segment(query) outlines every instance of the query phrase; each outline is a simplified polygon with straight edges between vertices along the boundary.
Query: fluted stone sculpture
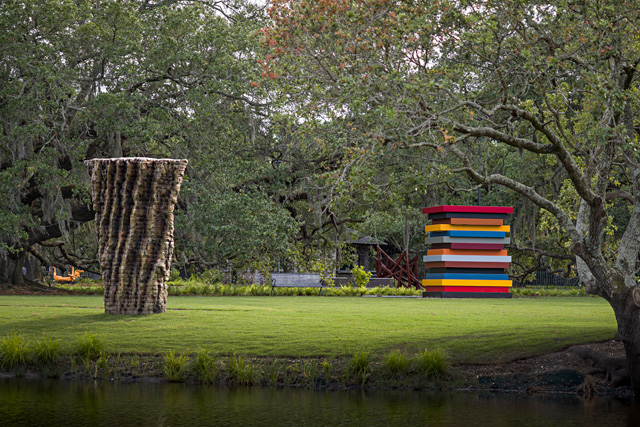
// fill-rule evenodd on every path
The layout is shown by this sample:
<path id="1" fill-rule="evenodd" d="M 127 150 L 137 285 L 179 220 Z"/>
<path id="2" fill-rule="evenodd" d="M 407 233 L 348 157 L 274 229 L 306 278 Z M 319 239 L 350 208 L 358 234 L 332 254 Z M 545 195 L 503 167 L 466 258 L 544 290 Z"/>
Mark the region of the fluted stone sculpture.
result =
<path id="1" fill-rule="evenodd" d="M 173 234 L 174 230 L 173 213 L 182 180 L 188 160 L 137 158 L 111 158 L 86 160 L 92 183 L 92 194 L 99 240 L 99 258 L 104 286 L 105 313 L 114 314 L 141 314 L 162 313 L 166 311 L 167 282 L 170 272 L 170 264 L 174 246 Z"/>

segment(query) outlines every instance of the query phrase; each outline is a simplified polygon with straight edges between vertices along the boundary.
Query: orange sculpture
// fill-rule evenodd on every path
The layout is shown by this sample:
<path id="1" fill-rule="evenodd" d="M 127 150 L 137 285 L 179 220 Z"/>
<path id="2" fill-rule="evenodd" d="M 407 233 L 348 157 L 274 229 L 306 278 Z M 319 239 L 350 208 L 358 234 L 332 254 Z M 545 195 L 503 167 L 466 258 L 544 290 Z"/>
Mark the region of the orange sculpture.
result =
<path id="1" fill-rule="evenodd" d="M 56 267 L 53 267 L 53 276 L 55 281 L 60 282 L 72 282 L 79 278 L 81 273 L 85 271 L 82 270 L 75 270 L 74 266 L 73 268 L 72 266 L 72 272 L 70 276 L 58 276 L 57 274 Z"/>

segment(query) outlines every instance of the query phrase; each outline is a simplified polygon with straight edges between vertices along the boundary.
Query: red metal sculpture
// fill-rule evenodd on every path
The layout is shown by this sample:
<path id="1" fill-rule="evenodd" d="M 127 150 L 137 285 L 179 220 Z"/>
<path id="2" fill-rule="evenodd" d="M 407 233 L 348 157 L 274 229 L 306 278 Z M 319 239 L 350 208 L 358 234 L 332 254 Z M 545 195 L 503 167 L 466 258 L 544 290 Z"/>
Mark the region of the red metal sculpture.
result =
<path id="1" fill-rule="evenodd" d="M 377 278 L 394 278 L 399 287 L 412 287 L 418 289 L 422 289 L 422 285 L 418 277 L 418 255 L 410 260 L 407 251 L 403 252 L 397 260 L 393 259 L 380 248 L 380 246 L 376 246 L 377 252 L 377 256 L 375 260 Z"/>

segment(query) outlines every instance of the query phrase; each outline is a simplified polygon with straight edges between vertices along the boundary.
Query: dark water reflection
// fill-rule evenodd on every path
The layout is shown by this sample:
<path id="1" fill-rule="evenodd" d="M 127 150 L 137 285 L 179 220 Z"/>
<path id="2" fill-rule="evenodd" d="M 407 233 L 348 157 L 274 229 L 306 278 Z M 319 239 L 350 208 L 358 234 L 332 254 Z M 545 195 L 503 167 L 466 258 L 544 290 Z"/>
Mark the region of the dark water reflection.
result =
<path id="1" fill-rule="evenodd" d="M 629 401 L 610 399 L 592 399 L 587 401 L 576 398 L 556 396 L 484 395 L 461 393 L 389 392 L 359 392 L 313 391 L 293 389 L 234 389 L 176 384 L 124 384 L 14 379 L 0 379 L 0 426 L 190 426 L 373 426 L 382 425 L 427 426 L 640 426 L 640 411 Z"/>

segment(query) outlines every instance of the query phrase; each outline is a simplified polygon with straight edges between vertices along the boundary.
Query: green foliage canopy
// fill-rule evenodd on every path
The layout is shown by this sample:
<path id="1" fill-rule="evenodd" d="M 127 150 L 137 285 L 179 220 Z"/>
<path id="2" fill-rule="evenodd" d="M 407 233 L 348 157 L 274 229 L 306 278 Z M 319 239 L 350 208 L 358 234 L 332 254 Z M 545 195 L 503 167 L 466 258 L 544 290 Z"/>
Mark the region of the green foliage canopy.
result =
<path id="1" fill-rule="evenodd" d="M 271 51 L 263 64 L 299 102 L 301 115 L 321 117 L 338 122 L 344 117 L 353 118 L 360 145 L 380 150 L 429 148 L 435 159 L 446 155 L 446 162 L 428 165 L 445 180 L 453 174 L 462 174 L 481 186 L 500 185 L 514 192 L 550 215 L 541 218 L 549 229 L 555 228 L 569 239 L 561 245 L 576 256 L 577 271 L 590 293 L 600 295 L 612 304 L 618 323 L 618 337 L 625 342 L 635 390 L 640 392 L 640 308 L 633 302 L 640 245 L 640 91 L 638 74 L 640 62 L 640 4 L 636 1 L 599 2 L 518 0 L 514 2 L 466 0 L 407 1 L 367 0 L 330 0 L 319 2 L 276 0 L 270 8 L 271 24 L 264 31 L 264 43 Z M 489 153 L 511 157 L 526 154 L 528 163 L 518 167 L 477 171 L 474 150 L 479 138 L 490 142 Z M 623 219 L 612 216 L 624 209 L 629 213 Z M 617 232 L 615 224 L 625 227 Z"/>

